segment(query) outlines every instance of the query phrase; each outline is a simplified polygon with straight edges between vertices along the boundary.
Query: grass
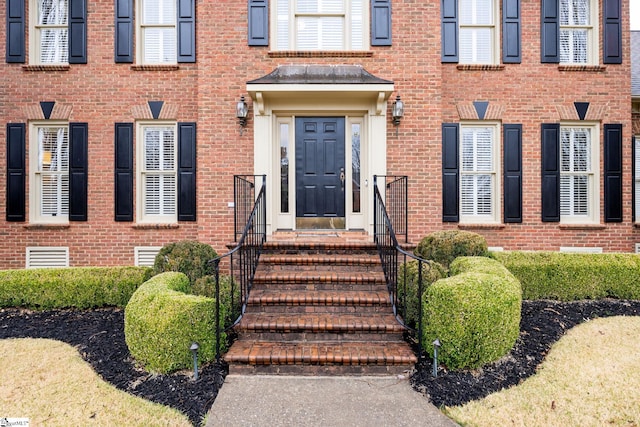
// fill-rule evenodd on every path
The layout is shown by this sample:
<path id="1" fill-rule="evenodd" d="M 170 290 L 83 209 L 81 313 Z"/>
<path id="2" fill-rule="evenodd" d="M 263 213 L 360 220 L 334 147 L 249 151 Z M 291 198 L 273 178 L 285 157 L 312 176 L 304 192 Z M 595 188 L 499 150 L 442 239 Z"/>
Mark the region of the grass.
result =
<path id="1" fill-rule="evenodd" d="M 462 406 L 445 408 L 444 412 L 460 424 L 466 426 L 597 426 L 606 425 L 632 427 L 640 426 L 640 342 L 640 317 L 610 317 L 586 322 L 574 328 L 555 344 L 536 375 L 526 380 L 518 386 L 491 395 L 481 400 L 471 402 Z"/>
<path id="2" fill-rule="evenodd" d="M 80 356 L 76 349 L 65 343 L 53 340 L 41 339 L 6 339 L 0 341 L 0 416 L 4 417 L 29 418 L 31 425 L 75 425 L 108 426 L 118 425 L 139 426 L 191 426 L 189 419 L 178 411 L 128 394 L 103 381 Z"/>

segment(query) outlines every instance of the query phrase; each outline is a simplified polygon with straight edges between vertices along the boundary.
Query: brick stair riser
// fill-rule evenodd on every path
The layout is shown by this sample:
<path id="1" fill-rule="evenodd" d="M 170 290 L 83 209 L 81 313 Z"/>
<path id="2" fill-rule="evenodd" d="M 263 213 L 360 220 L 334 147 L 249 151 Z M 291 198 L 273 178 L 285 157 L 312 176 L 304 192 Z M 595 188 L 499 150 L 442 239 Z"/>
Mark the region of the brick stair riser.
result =
<path id="1" fill-rule="evenodd" d="M 413 368 L 413 364 L 397 365 L 347 365 L 343 364 L 319 365 L 306 365 L 302 364 L 280 365 L 261 365 L 229 364 L 229 374 L 236 375 L 295 375 L 318 376 L 332 376 L 345 375 L 364 376 L 368 375 L 375 376 L 407 374 Z"/>
<path id="2" fill-rule="evenodd" d="M 361 314 L 366 315 L 374 313 L 386 313 L 390 312 L 391 308 L 390 304 L 364 305 L 301 305 L 279 304 L 255 304 L 250 302 L 251 312 L 258 313 L 310 313 Z"/>
<path id="3" fill-rule="evenodd" d="M 280 263 L 271 263 L 267 264 L 260 264 L 256 272 L 258 274 L 263 273 L 263 274 L 279 272 L 301 272 L 305 271 L 314 272 L 341 273 L 348 273 L 352 274 L 363 273 L 369 273 L 373 271 L 380 271 L 380 266 L 370 265 L 327 264 L 298 264 L 292 263 L 288 264 Z"/>
<path id="4" fill-rule="evenodd" d="M 241 336 L 240 340 L 245 341 L 269 341 L 277 343 L 294 341 L 309 342 L 323 342 L 327 341 L 342 342 L 364 341 L 369 342 L 393 342 L 402 341 L 403 337 L 402 332 L 382 332 L 378 333 L 368 332 L 294 332 L 252 331 L 239 330 Z"/>

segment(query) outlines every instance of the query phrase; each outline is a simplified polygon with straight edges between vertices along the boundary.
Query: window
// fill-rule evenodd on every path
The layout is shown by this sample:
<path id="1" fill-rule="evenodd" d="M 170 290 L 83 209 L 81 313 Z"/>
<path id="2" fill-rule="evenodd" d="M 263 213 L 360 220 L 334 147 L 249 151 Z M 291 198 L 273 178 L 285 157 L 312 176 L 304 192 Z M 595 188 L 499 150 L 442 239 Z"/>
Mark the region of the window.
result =
<path id="1" fill-rule="evenodd" d="M 68 13 L 69 9 L 68 0 L 37 0 L 37 2 L 30 3 L 35 6 L 31 16 L 32 27 L 34 31 L 34 35 L 32 49 L 32 62 L 42 64 L 65 64 L 69 62 L 69 46 Z"/>
<path id="2" fill-rule="evenodd" d="M 598 145 L 594 140 L 594 129 L 590 127 L 579 126 L 561 126 L 560 131 L 560 214 L 562 222 L 590 222 L 595 221 L 598 215 L 598 202 L 597 180 L 595 172 L 599 164 L 596 158 Z"/>
<path id="3" fill-rule="evenodd" d="M 369 41 L 367 37 L 368 32 L 366 0 L 276 0 L 274 10 L 275 19 L 273 19 L 276 44 L 274 50 L 288 50 L 307 51 L 322 50 L 326 51 L 347 50 L 363 50 L 368 48 Z"/>
<path id="4" fill-rule="evenodd" d="M 138 45 L 140 50 L 139 55 L 143 64 L 175 64 L 177 61 L 176 0 L 141 0 L 139 3 L 139 41 Z"/>
<path id="5" fill-rule="evenodd" d="M 66 223 L 69 219 L 69 135 L 67 124 L 34 124 L 31 128 L 31 186 L 34 190 L 31 194 L 31 218 L 32 222 L 51 223 Z"/>
<path id="6" fill-rule="evenodd" d="M 496 15 L 497 7 L 495 7 L 494 0 L 459 0 L 459 23 L 460 63 L 473 64 L 492 64 L 497 62 L 496 52 L 500 49 L 496 46 L 496 41 L 500 39 L 496 34 Z"/>
<path id="7" fill-rule="evenodd" d="M 176 130 L 175 124 L 140 124 L 139 141 L 138 169 L 139 173 L 138 180 L 138 222 L 172 223 L 177 221 L 177 207 Z"/>
<path id="8" fill-rule="evenodd" d="M 560 0 L 560 27 L 559 34 L 560 56 L 560 62 L 570 64 L 586 64 L 592 62 L 590 58 L 594 56 L 591 51 L 595 52 L 597 49 L 597 37 L 594 37 L 594 24 L 596 21 L 592 15 L 597 9 L 597 4 L 593 5 L 591 0 Z M 596 46 L 592 47 L 595 41 Z"/>
<path id="9" fill-rule="evenodd" d="M 461 125 L 460 130 L 460 221 L 465 222 L 495 222 L 499 220 L 497 170 L 498 166 L 497 157 L 499 151 L 497 133 L 497 126 L 475 125 Z"/>

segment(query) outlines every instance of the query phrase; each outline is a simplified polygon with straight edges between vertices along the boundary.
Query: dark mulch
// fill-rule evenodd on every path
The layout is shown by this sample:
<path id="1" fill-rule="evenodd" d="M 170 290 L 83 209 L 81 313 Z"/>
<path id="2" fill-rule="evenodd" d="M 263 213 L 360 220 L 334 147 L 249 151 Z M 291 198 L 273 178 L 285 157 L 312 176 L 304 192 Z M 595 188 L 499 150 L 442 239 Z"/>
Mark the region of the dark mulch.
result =
<path id="1" fill-rule="evenodd" d="M 212 364 L 201 368 L 199 381 L 193 381 L 191 373 L 184 372 L 167 375 L 152 375 L 137 367 L 131 358 L 125 343 L 123 327 L 123 311 L 119 309 L 104 309 L 89 311 L 57 310 L 40 312 L 17 309 L 1 309 L 0 314 L 0 338 L 45 338 L 61 340 L 77 348 L 84 359 L 91 364 L 100 376 L 120 389 L 152 401 L 173 407 L 185 413 L 195 425 L 199 425 L 214 401 L 227 373 L 226 365 Z M 617 315 L 640 315 L 640 301 L 601 300 L 566 303 L 547 301 L 524 301 L 523 306 L 520 338 L 512 351 L 500 361 L 476 371 L 451 372 L 441 371 L 438 378 L 431 377 L 432 368 L 430 358 L 422 357 L 411 380 L 414 388 L 426 394 L 435 405 L 459 405 L 516 384 L 533 374 L 548 352 L 551 346 L 570 328 L 588 319 Z"/>

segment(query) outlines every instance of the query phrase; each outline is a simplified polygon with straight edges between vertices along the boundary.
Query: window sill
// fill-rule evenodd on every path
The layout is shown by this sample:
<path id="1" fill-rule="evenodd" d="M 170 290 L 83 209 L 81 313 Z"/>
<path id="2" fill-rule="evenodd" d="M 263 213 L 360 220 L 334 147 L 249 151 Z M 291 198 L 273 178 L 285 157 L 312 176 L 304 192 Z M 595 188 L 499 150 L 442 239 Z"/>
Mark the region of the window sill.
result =
<path id="1" fill-rule="evenodd" d="M 51 65 L 43 64 L 39 64 L 37 65 L 23 65 L 22 70 L 31 72 L 34 71 L 70 71 L 70 65 L 66 64 Z"/>
<path id="2" fill-rule="evenodd" d="M 49 224 L 45 224 L 39 223 L 41 224 L 27 224 L 23 226 L 25 229 L 30 230 L 58 230 L 67 229 L 71 228 L 69 223 Z"/>
<path id="3" fill-rule="evenodd" d="M 177 70 L 180 68 L 178 64 L 159 64 L 149 65 L 137 64 L 130 66 L 131 70 L 136 71 L 172 71 Z"/>
<path id="4" fill-rule="evenodd" d="M 559 71 L 576 72 L 602 72 L 606 71 L 607 67 L 598 65 L 559 65 L 558 68 Z"/>
<path id="5" fill-rule="evenodd" d="M 503 71 L 505 68 L 505 66 L 501 64 L 459 64 L 455 67 L 461 71 Z"/>
<path id="6" fill-rule="evenodd" d="M 499 223 L 459 223 L 457 228 L 464 230 L 480 229 L 487 230 L 499 230 L 505 228 L 505 224 Z"/>
<path id="7" fill-rule="evenodd" d="M 132 227 L 133 229 L 142 230 L 161 230 L 178 229 L 180 225 L 176 223 L 158 224 L 151 223 L 147 224 L 143 223 L 133 224 Z"/>
<path id="8" fill-rule="evenodd" d="M 559 228 L 563 230 L 602 230 L 606 229 L 606 226 L 602 224 L 562 224 L 563 223 L 559 224 Z"/>
<path id="9" fill-rule="evenodd" d="M 353 57 L 357 58 L 372 57 L 374 52 L 370 51 L 271 51 L 267 53 L 270 58 L 310 58 L 347 57 Z"/>

